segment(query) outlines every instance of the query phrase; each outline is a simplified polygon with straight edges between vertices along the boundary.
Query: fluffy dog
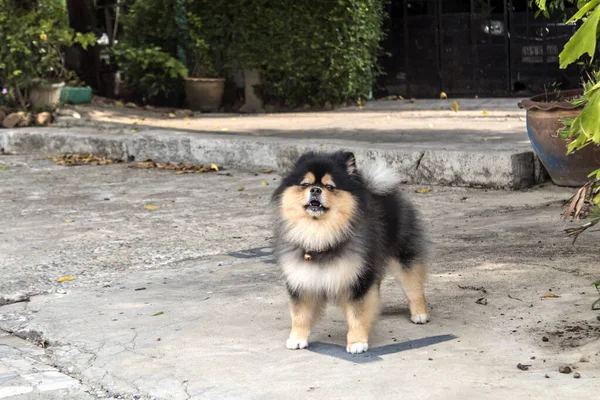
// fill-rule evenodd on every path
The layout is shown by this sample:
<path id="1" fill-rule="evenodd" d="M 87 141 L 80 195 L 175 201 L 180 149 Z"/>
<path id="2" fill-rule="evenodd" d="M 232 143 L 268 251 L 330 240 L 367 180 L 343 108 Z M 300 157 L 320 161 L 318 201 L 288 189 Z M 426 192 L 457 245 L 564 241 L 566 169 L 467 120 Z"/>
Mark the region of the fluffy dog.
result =
<path id="1" fill-rule="evenodd" d="M 423 287 L 426 275 L 425 257 L 426 242 L 414 207 L 399 194 L 399 177 L 393 170 L 378 164 L 368 165 L 361 172 L 357 169 L 354 154 L 347 152 L 330 153 L 307 153 L 298 160 L 292 171 L 282 182 L 273 195 L 273 201 L 276 207 L 275 250 L 278 263 L 282 268 L 290 298 L 292 329 L 286 344 L 289 349 L 307 348 L 310 331 L 329 301 L 343 307 L 348 322 L 347 349 L 348 353 L 361 353 L 367 350 L 369 332 L 380 312 L 380 284 L 387 270 L 401 283 L 408 298 L 411 318 L 414 323 L 423 324 L 428 321 L 428 312 Z"/>

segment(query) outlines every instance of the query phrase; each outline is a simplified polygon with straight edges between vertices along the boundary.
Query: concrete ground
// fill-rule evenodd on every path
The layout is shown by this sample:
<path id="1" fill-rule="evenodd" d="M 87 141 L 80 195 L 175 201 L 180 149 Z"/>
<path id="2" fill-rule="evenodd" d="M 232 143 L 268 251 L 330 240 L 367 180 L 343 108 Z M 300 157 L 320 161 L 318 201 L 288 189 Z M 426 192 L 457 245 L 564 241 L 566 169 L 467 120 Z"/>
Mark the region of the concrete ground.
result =
<path id="1" fill-rule="evenodd" d="M 114 128 L 119 127 L 127 131 L 147 129 L 172 129 L 225 136 L 232 135 L 259 137 L 275 137 L 283 139 L 310 139 L 349 140 L 366 143 L 384 143 L 430 149 L 482 151 L 488 150 L 521 152 L 530 150 L 525 124 L 525 111 L 518 108 L 519 98 L 504 99 L 457 99 L 460 111 L 454 112 L 451 108 L 451 100 L 418 100 L 413 103 L 406 101 L 393 101 L 369 102 L 360 107 L 347 107 L 328 112 L 305 112 L 274 114 L 206 114 L 196 113 L 189 115 L 169 109 L 148 110 L 141 108 L 132 108 L 108 106 L 81 106 L 73 107 L 79 114 L 79 118 L 72 118 L 72 112 L 65 111 L 58 118 L 58 126 L 77 126 Z"/>
<path id="2" fill-rule="evenodd" d="M 81 106 L 60 110 L 53 128 L 23 128 L 0 131 L 0 147 L 14 153 L 49 152 L 87 152 L 125 158 L 150 159 L 163 162 L 220 163 L 235 168 L 275 169 L 284 173 L 300 154 L 308 150 L 339 149 L 354 151 L 360 160 L 384 160 L 398 171 L 404 181 L 410 183 L 521 189 L 548 180 L 547 175 L 534 154 L 527 137 L 524 111 L 517 108 L 518 99 L 459 99 L 459 112 L 452 111 L 449 100 L 417 100 L 413 103 L 401 101 L 370 102 L 363 107 L 350 107 L 328 112 L 312 112 L 253 115 L 187 113 L 181 110 L 153 110 L 108 106 Z"/>
<path id="3" fill-rule="evenodd" d="M 406 301 L 398 286 L 389 278 L 383 284 L 383 314 L 371 338 L 369 352 L 351 357 L 344 351 L 346 326 L 341 311 L 330 308 L 311 336 L 312 344 L 307 350 L 289 351 L 284 344 L 289 328 L 286 293 L 270 251 L 269 197 L 281 178 L 261 171 L 228 170 L 217 173 L 178 175 L 168 171 L 130 169 L 127 165 L 59 167 L 43 156 L 0 156 L 0 302 L 0 360 L 0 399 L 89 399 L 103 397 L 174 399 L 473 399 L 588 399 L 594 396 L 600 376 L 600 325 L 589 305 L 598 297 L 590 283 L 598 278 L 596 232 L 589 233 L 574 246 L 563 237 L 560 204 L 573 190 L 544 185 L 520 192 L 434 187 L 425 195 L 414 192 L 423 186 L 404 186 L 405 192 L 419 207 L 436 250 L 427 291 L 432 321 L 419 327 L 409 321 Z M 569 365 L 581 378 L 557 372 L 562 365 Z M 63 276 L 72 276 L 73 281 L 56 282 Z"/>

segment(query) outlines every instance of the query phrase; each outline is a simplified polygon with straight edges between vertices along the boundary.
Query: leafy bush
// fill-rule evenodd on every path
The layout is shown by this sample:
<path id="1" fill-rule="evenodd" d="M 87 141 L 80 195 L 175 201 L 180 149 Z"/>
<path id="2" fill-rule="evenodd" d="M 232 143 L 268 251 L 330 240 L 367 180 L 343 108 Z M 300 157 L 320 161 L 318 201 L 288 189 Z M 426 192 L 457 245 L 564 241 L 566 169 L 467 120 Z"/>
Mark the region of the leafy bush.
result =
<path id="1" fill-rule="evenodd" d="M 10 0 L 0 0 L 0 79 L 12 92 L 22 107 L 26 107 L 26 89 L 32 85 L 57 82 L 68 79 L 73 75 L 64 67 L 63 58 L 64 49 L 76 43 L 81 45 L 84 49 L 95 44 L 96 39 L 93 34 L 86 34 L 76 33 L 69 27 L 66 15 L 66 11 L 53 0 L 39 0 L 35 6 L 28 8 L 19 5 Z"/>
<path id="2" fill-rule="evenodd" d="M 141 102 L 146 103 L 160 104 L 177 102 L 177 98 L 183 95 L 183 81 L 187 76 L 188 70 L 185 64 L 185 57 L 180 52 L 189 41 L 183 38 L 184 33 L 177 22 L 178 14 L 177 5 L 185 5 L 186 0 L 129 0 L 127 12 L 123 17 L 123 27 L 124 35 L 120 42 L 114 49 L 113 53 L 127 88 L 133 91 Z M 185 18 L 185 6 L 183 10 Z"/>
<path id="3" fill-rule="evenodd" d="M 133 1 L 127 12 L 122 18 L 124 34 L 123 40 L 130 46 L 142 48 L 151 46 L 156 47 L 160 47 L 162 51 L 173 56 L 177 56 L 177 47 L 180 39 L 181 33 L 175 21 L 175 9 L 173 0 L 137 0 Z"/>
<path id="4" fill-rule="evenodd" d="M 191 76 L 196 77 L 204 77 L 208 78 L 213 77 L 219 77 L 219 74 L 216 69 L 214 63 L 214 49 L 211 49 L 203 37 L 203 25 L 199 16 L 191 12 L 189 12 L 187 16 L 189 39 L 188 47 L 190 54 L 190 60 L 193 64 Z"/>
<path id="5" fill-rule="evenodd" d="M 128 88 L 134 91 L 143 103 L 160 103 L 168 100 L 182 92 L 183 81 L 187 76 L 187 68 L 183 64 L 166 52 L 162 51 L 160 47 L 136 47 L 122 43 L 114 48 L 114 54 Z"/>
<path id="6" fill-rule="evenodd" d="M 376 63 L 379 50 L 379 43 L 383 36 L 382 28 L 384 0 L 341 0 L 333 1 L 283 0 L 275 2 L 267 0 L 195 0 L 194 11 L 202 20 L 207 43 L 218 52 L 225 54 L 229 66 L 239 65 L 245 68 L 261 70 L 263 83 L 258 89 L 265 101 L 298 105 L 306 103 L 322 105 L 328 102 L 334 104 L 348 100 L 366 98 L 377 72 Z"/>

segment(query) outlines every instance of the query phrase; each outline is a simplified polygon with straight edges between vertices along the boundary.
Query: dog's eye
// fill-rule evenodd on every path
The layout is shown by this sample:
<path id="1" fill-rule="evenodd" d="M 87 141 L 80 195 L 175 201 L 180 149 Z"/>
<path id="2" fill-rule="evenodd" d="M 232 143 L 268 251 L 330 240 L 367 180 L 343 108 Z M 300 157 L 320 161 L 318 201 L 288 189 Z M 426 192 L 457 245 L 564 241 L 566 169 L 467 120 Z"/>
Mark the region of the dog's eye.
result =
<path id="1" fill-rule="evenodd" d="M 312 185 L 309 183 L 302 183 L 301 186 L 304 190 L 305 189 L 309 187 L 310 186 Z"/>
<path id="2" fill-rule="evenodd" d="M 334 186 L 330 185 L 325 185 L 325 188 L 329 190 L 329 191 L 333 191 L 335 188 Z"/>

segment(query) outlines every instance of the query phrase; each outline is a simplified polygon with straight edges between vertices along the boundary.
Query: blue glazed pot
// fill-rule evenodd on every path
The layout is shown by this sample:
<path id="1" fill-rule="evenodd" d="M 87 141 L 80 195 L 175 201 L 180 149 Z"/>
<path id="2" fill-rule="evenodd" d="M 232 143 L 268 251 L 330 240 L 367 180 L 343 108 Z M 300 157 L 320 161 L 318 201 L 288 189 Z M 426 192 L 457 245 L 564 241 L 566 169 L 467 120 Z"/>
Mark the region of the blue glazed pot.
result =
<path id="1" fill-rule="evenodd" d="M 560 186 L 570 186 L 574 187 L 581 186 L 588 181 L 587 174 L 600 167 L 600 146 L 590 145 L 569 155 L 566 154 L 568 142 L 562 139 L 557 131 L 563 127 L 562 118 L 575 118 L 581 113 L 582 107 L 576 107 L 567 101 L 561 100 L 573 98 L 582 95 L 582 90 L 571 90 L 569 91 L 548 93 L 535 96 L 520 103 L 519 106 L 527 110 L 526 122 L 528 137 L 535 152 L 554 183 Z"/>

